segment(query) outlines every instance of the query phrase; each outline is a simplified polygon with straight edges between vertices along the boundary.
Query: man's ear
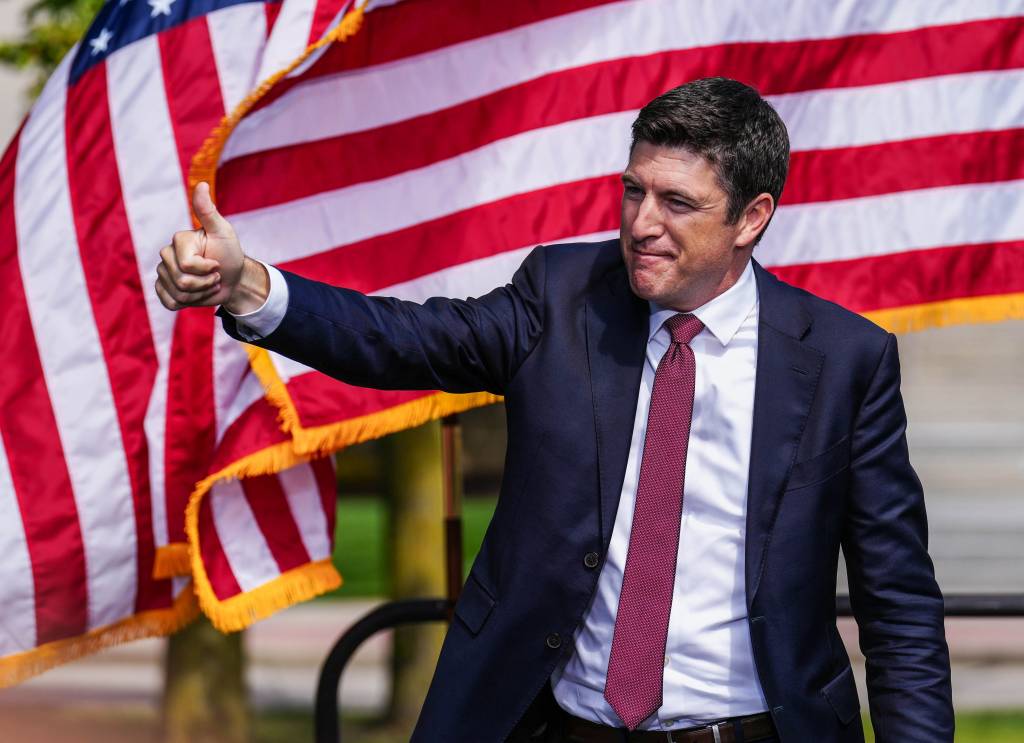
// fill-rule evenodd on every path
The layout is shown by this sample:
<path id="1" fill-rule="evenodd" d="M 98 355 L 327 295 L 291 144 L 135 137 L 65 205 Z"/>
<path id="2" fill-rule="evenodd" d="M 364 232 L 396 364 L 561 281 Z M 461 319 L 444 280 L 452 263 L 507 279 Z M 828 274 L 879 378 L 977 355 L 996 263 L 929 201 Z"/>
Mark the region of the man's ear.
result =
<path id="1" fill-rule="evenodd" d="M 766 227 L 772 216 L 775 208 L 774 198 L 769 193 L 761 193 L 750 201 L 739 218 L 740 231 L 736 239 L 737 247 L 745 248 L 751 246 Z"/>

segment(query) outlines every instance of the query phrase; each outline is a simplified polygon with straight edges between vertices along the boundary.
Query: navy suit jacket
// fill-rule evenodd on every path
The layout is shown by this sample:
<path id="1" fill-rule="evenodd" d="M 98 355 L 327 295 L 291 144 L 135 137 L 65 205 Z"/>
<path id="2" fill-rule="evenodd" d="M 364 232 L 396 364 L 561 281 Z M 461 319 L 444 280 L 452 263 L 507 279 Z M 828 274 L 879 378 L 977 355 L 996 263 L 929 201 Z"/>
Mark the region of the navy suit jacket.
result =
<path id="1" fill-rule="evenodd" d="M 496 511 L 458 603 L 413 740 L 484 743 L 506 740 L 568 652 L 596 586 L 600 565 L 584 556 L 607 549 L 624 475 L 648 333 L 649 306 L 631 292 L 617 242 L 537 247 L 508 285 L 471 300 L 431 299 L 422 304 L 364 295 L 286 274 L 290 295 L 287 316 L 261 345 L 354 385 L 396 389 L 485 390 L 505 396 L 508 431 L 506 464 Z M 855 314 L 779 281 L 754 262 L 760 313 L 745 549 L 745 589 L 756 670 L 780 736 L 786 743 L 863 741 L 858 698 L 849 660 L 836 628 L 836 562 L 842 545 L 864 654 L 872 720 L 879 742 L 952 742 L 953 717 L 942 599 L 927 551 L 926 516 L 921 486 L 909 462 L 895 337 Z M 221 313 L 228 332 L 239 338 L 231 317 Z"/>

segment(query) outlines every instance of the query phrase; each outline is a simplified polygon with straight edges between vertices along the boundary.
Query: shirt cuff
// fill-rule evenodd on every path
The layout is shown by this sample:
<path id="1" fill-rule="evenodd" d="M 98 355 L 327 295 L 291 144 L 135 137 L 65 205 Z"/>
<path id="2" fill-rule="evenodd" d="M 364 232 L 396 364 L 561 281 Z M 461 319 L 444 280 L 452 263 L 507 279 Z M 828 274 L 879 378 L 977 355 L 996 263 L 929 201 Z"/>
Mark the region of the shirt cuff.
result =
<path id="1" fill-rule="evenodd" d="M 288 308 L 289 294 L 288 286 L 281 272 L 273 266 L 267 264 L 262 261 L 257 261 L 267 269 L 269 276 L 269 292 L 264 304 L 252 312 L 236 315 L 227 311 L 235 320 L 238 334 L 248 341 L 254 341 L 259 340 L 271 334 L 280 324 L 284 318 Z"/>

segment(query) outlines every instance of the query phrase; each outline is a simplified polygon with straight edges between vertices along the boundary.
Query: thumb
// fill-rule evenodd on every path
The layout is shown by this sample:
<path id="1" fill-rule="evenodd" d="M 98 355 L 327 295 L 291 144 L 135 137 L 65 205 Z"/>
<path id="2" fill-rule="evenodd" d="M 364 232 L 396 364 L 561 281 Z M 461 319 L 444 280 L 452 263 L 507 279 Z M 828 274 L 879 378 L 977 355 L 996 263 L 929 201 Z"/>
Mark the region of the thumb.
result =
<path id="1" fill-rule="evenodd" d="M 193 210 L 200 224 L 208 235 L 217 236 L 227 236 L 232 234 L 231 227 L 225 218 L 218 211 L 211 197 L 209 184 L 205 182 L 200 182 L 193 191 L 192 202 Z"/>

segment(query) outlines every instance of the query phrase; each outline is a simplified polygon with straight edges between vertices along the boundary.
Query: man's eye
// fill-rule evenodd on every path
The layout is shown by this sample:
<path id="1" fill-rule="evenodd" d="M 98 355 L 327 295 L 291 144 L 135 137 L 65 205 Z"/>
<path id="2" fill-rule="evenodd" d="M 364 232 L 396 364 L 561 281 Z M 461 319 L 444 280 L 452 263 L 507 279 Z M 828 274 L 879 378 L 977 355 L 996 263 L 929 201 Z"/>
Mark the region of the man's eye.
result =
<path id="1" fill-rule="evenodd" d="M 669 204 L 673 209 L 677 209 L 681 210 L 684 209 L 688 209 L 690 205 L 686 202 L 678 199 L 669 199 Z"/>
<path id="2" fill-rule="evenodd" d="M 642 189 L 635 186 L 626 185 L 624 189 L 625 194 L 630 197 L 639 197 L 643 195 Z"/>

